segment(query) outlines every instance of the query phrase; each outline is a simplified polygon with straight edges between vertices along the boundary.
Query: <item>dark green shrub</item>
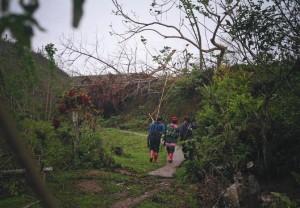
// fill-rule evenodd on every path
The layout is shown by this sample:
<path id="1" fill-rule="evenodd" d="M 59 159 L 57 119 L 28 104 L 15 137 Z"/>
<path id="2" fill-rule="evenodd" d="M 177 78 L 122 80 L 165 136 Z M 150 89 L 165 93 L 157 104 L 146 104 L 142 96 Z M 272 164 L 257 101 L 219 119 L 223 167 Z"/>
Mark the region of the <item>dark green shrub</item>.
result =
<path id="1" fill-rule="evenodd" d="M 23 174 L 20 178 L 20 175 L 11 175 L 9 176 L 0 176 L 0 198 L 10 196 L 15 196 L 23 194 L 27 191 L 27 187 L 29 186 L 28 182 Z"/>
<path id="2" fill-rule="evenodd" d="M 75 167 L 78 168 L 96 168 L 107 167 L 111 167 L 115 166 L 115 163 L 113 159 L 109 153 L 105 150 L 100 133 L 95 133 L 91 132 L 88 128 L 84 128 L 82 132 L 81 137 L 81 145 L 79 158 L 80 159 L 75 161 Z"/>
<path id="3" fill-rule="evenodd" d="M 198 128 L 195 135 L 195 159 L 197 162 L 193 169 L 202 169 L 208 172 L 217 173 L 230 178 L 233 170 L 242 168 L 247 161 L 251 160 L 255 153 L 253 144 L 255 144 L 255 132 L 251 132 L 250 126 L 257 121 L 255 115 L 259 110 L 263 100 L 259 97 L 255 99 L 251 94 L 251 73 L 245 72 L 240 69 L 234 70 L 227 68 L 223 68 L 216 72 L 212 79 L 211 84 L 201 88 L 203 99 L 201 102 L 202 108 L 197 115 L 197 120 Z"/>

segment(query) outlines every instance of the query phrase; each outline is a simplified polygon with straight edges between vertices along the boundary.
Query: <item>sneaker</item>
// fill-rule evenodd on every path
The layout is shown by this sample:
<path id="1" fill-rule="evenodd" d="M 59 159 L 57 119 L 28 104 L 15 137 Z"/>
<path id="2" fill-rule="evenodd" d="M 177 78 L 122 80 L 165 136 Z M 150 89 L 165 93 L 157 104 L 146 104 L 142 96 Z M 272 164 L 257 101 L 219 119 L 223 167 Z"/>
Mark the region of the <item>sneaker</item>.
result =
<path id="1" fill-rule="evenodd" d="M 168 160 L 169 163 L 172 163 L 174 161 L 172 160 Z"/>
<path id="2" fill-rule="evenodd" d="M 153 162 L 153 158 L 150 158 L 150 162 Z"/>

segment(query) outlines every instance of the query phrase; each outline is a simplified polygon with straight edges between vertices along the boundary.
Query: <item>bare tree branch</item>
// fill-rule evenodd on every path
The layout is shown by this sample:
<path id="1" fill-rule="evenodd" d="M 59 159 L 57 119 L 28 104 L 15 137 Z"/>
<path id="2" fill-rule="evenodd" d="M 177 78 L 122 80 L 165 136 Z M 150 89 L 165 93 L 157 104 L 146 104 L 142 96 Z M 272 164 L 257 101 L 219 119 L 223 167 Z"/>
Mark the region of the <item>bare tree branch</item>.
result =
<path id="1" fill-rule="evenodd" d="M 208 13 L 212 16 L 216 18 L 216 20 L 212 37 L 210 40 L 213 46 L 208 49 L 203 48 L 202 41 L 202 36 L 199 22 L 194 10 L 196 10 L 195 5 L 191 1 L 187 0 L 180 0 L 178 5 L 175 0 L 165 1 L 161 4 L 154 3 L 162 7 L 166 6 L 170 3 L 172 5 L 165 10 L 154 10 L 156 11 L 151 13 L 156 17 L 156 21 L 150 22 L 147 23 L 134 18 L 125 13 L 122 7 L 117 0 L 112 0 L 113 4 L 114 4 L 116 9 L 115 14 L 124 17 L 124 26 L 128 29 L 123 33 L 118 33 L 112 28 L 113 33 L 119 37 L 123 38 L 123 41 L 130 39 L 138 34 L 146 32 L 153 32 L 165 39 L 180 39 L 187 42 L 199 50 L 199 57 L 200 68 L 203 68 L 204 57 L 203 53 L 208 53 L 215 51 L 220 51 L 219 57 L 217 63 L 218 67 L 220 65 L 226 52 L 227 47 L 217 42 L 216 39 L 217 33 L 221 27 L 222 22 L 223 22 L 227 15 L 225 12 L 222 17 L 215 13 L 210 9 L 206 7 Z M 163 13 L 161 12 L 168 12 L 172 8 L 174 8 L 174 4 L 181 11 L 185 14 L 185 18 L 189 23 L 189 25 L 184 24 L 184 21 L 180 21 L 180 25 L 184 26 L 189 33 L 193 37 L 191 37 L 182 30 L 181 31 L 181 26 L 177 27 L 176 26 L 159 21 L 157 17 Z M 204 27 L 204 31 L 208 28 Z M 165 29 L 169 29 L 166 33 Z M 200 10 L 198 14 L 201 14 Z"/>

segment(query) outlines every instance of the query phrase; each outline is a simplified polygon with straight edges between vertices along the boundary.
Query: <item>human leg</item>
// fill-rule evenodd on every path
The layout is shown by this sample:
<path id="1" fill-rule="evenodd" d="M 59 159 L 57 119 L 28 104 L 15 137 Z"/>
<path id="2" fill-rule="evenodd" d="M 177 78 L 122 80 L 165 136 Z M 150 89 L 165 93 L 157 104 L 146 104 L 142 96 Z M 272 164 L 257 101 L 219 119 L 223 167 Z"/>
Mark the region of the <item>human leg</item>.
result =
<path id="1" fill-rule="evenodd" d="M 150 156 L 150 160 L 149 158 L 150 162 L 153 162 L 155 153 L 154 151 L 155 149 L 155 142 L 153 137 L 150 137 L 149 140 L 149 144 Z"/>
<path id="2" fill-rule="evenodd" d="M 150 162 L 153 162 L 154 154 L 154 150 L 150 150 Z"/>
<path id="3" fill-rule="evenodd" d="M 158 137 L 154 139 L 154 163 L 157 163 L 158 161 L 158 157 L 160 145 L 160 137 Z"/>
<path id="4" fill-rule="evenodd" d="M 176 143 L 166 143 L 168 154 L 168 162 L 172 163 L 173 161 L 173 157 L 176 145 Z"/>

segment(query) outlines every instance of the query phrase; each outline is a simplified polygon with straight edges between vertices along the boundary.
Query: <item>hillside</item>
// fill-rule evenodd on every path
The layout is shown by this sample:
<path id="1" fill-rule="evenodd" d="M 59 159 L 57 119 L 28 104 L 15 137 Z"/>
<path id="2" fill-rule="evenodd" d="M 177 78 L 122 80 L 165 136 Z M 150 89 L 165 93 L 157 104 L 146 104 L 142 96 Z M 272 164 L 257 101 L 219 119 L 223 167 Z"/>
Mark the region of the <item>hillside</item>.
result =
<path id="1" fill-rule="evenodd" d="M 5 101 L 9 108 L 14 108 L 23 114 L 33 114 L 39 117 L 43 114 L 45 118 L 50 118 L 50 116 L 55 110 L 55 102 L 60 95 L 62 89 L 68 88 L 70 82 L 68 81 L 70 78 L 66 73 L 54 65 L 51 67 L 51 61 L 43 55 L 23 48 L 16 43 L 0 39 L 0 72 L 1 80 L 0 97 Z"/>

